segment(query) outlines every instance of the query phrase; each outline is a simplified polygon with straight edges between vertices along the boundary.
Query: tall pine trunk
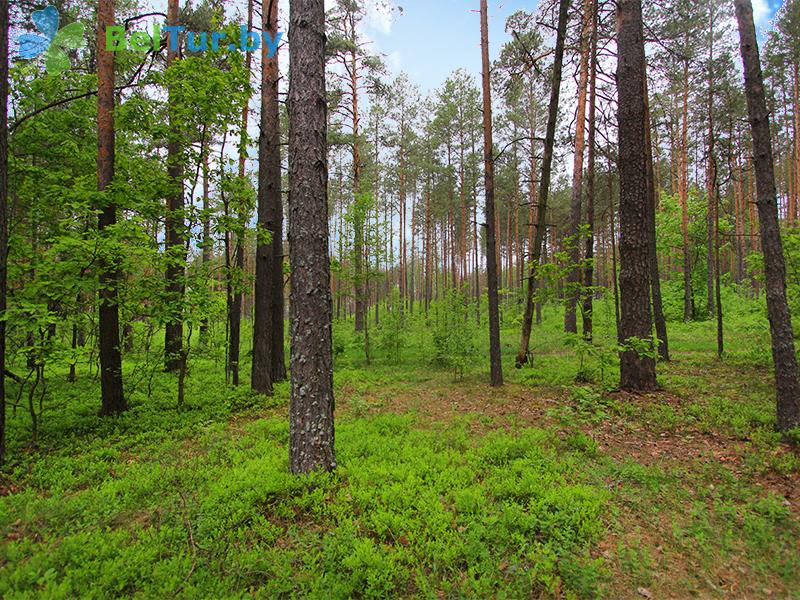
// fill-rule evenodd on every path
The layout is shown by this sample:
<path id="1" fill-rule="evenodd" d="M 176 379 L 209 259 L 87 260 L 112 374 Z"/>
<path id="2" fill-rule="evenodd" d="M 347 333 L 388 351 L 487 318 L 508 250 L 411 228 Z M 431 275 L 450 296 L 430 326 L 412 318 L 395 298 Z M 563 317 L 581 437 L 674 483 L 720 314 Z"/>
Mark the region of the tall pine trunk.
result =
<path id="1" fill-rule="evenodd" d="M 180 368 L 183 351 L 183 299 L 185 286 L 184 275 L 186 256 L 184 233 L 183 159 L 181 155 L 181 136 L 177 123 L 180 117 L 175 112 L 175 101 L 170 88 L 168 92 L 169 126 L 167 156 L 167 170 L 170 188 L 167 198 L 167 207 L 165 223 L 166 291 L 169 312 L 165 330 L 165 371 L 176 371 Z M 179 0 L 169 0 L 168 5 L 167 24 L 173 26 L 178 25 L 179 16 Z M 171 66 L 179 56 L 178 44 L 173 45 L 172 35 L 178 35 L 170 32 L 167 50 L 167 68 Z"/>
<path id="2" fill-rule="evenodd" d="M 597 0 L 591 0 L 590 5 L 585 8 L 591 12 L 591 29 L 590 48 L 588 57 L 589 63 L 589 95 L 588 132 L 588 165 L 586 179 L 587 197 L 586 208 L 587 236 L 585 248 L 586 265 L 584 271 L 583 283 L 584 287 L 582 308 L 583 324 L 583 337 L 590 342 L 593 336 L 593 299 L 594 269 L 595 219 L 594 202 L 595 198 L 596 136 L 596 78 L 597 28 L 598 19 L 597 14 Z"/>
<path id="3" fill-rule="evenodd" d="M 572 240 L 568 243 L 570 262 L 570 270 L 567 276 L 567 297 L 564 321 L 565 332 L 577 333 L 576 309 L 580 291 L 581 271 L 577 266 L 580 259 L 580 244 L 579 235 L 582 207 L 584 154 L 586 121 L 586 104 L 589 69 L 590 34 L 592 25 L 592 0 L 584 0 L 580 44 L 580 61 L 573 165 L 569 228 L 567 234 Z"/>
<path id="4" fill-rule="evenodd" d="M 333 470 L 336 466 L 334 447 L 334 408 L 330 274 L 328 238 L 327 157 L 327 104 L 325 80 L 325 13 L 323 0 L 291 0 L 289 36 L 290 71 L 289 104 L 289 230 L 291 277 L 291 382 L 289 466 L 292 473 L 305 473 L 316 470 Z"/>
<path id="5" fill-rule="evenodd" d="M 253 354 L 251 377 L 251 389 L 264 394 L 272 394 L 273 372 L 273 319 L 275 287 L 280 290 L 280 297 L 283 298 L 282 273 L 275 273 L 275 254 L 277 249 L 278 259 L 282 261 L 281 240 L 282 201 L 281 196 L 279 105 L 278 90 L 278 55 L 268 59 L 266 43 L 262 49 L 261 106 L 259 146 L 258 215 L 254 311 Z M 277 30 L 278 0 L 270 0 L 262 12 L 262 29 L 274 37 Z M 283 318 L 281 306 L 280 323 L 281 331 Z M 271 236 L 269 241 L 264 239 L 265 233 Z M 276 207 L 280 208 L 276 215 Z"/>
<path id="6" fill-rule="evenodd" d="M 495 227 L 494 184 L 494 164 L 492 132 L 492 118 L 488 26 L 488 15 L 487 0 L 480 0 L 483 100 L 484 164 L 485 198 L 485 213 L 487 232 L 487 281 L 491 382 L 491 386 L 502 386 L 503 378 L 501 358 L 497 261 L 494 257 L 497 244 Z"/>
<path id="7" fill-rule="evenodd" d="M 777 393 L 777 427 L 782 432 L 800 425 L 800 385 L 791 318 L 786 295 L 785 265 L 779 226 L 769 116 L 766 104 L 758 47 L 750 0 L 735 0 L 736 15 L 739 27 L 740 45 L 744 68 L 745 88 L 750 126 L 752 133 L 758 212 L 765 272 L 767 308 L 770 327 Z"/>
<path id="8" fill-rule="evenodd" d="M 119 267 L 114 258 L 102 261 L 99 278 L 99 329 L 101 392 L 102 398 L 101 415 L 117 414 L 126 410 L 127 406 L 123 391 L 122 368 L 119 329 L 118 294 L 117 289 L 120 280 Z M 98 79 L 98 144 L 97 165 L 98 191 L 103 192 L 112 182 L 114 175 L 115 147 L 114 98 L 114 54 L 105 48 L 105 29 L 114 24 L 114 0 L 100 0 L 97 11 L 98 21 L 97 73 Z M 116 224 L 116 207 L 111 196 L 106 196 L 99 208 L 98 229 L 101 235 Z"/>
<path id="9" fill-rule="evenodd" d="M 8 115 L 7 108 L 9 87 L 8 83 L 9 67 L 9 0 L 0 0 L 0 314 L 4 315 L 6 308 L 7 284 L 7 227 L 6 218 L 8 207 Z M 5 319 L 0 319 L 0 465 L 4 465 L 6 452 L 6 437 L 5 433 L 6 413 L 5 388 L 5 352 L 6 346 L 5 339 L 6 323 Z"/>
<path id="10" fill-rule="evenodd" d="M 620 282 L 621 308 L 620 335 L 623 343 L 630 344 L 635 339 L 645 341 L 652 338 L 649 271 L 648 204 L 651 200 L 648 191 L 645 103 L 645 58 L 641 0 L 619 0 L 617 12 L 618 52 L 617 81 L 619 101 L 618 109 L 620 196 Z M 645 348 L 630 348 L 620 354 L 620 389 L 634 391 L 646 391 L 656 389 L 655 359 L 640 352 Z"/>

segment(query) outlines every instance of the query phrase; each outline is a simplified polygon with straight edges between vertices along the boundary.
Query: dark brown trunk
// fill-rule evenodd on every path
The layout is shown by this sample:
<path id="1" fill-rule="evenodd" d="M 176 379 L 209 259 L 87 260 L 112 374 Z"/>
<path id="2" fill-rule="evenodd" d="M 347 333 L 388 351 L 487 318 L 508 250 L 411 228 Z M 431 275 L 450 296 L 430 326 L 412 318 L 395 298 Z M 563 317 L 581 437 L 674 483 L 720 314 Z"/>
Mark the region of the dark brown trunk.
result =
<path id="1" fill-rule="evenodd" d="M 618 50 L 617 82 L 619 101 L 618 111 L 620 194 L 620 250 L 621 338 L 627 345 L 635 339 L 644 341 L 652 338 L 649 269 L 648 204 L 652 201 L 648 193 L 647 174 L 645 116 L 645 58 L 641 0 L 619 0 L 617 14 Z M 638 351 L 644 348 L 630 348 L 620 354 L 620 389 L 634 391 L 646 391 L 656 389 L 655 359 Z"/>
<path id="2" fill-rule="evenodd" d="M 8 114 L 7 110 L 9 86 L 8 87 L 9 73 L 9 4 L 8 0 L 0 0 L 0 314 L 5 314 L 7 289 L 7 225 L 6 221 L 8 208 Z M 4 465 L 6 452 L 6 437 L 5 433 L 6 413 L 5 388 L 5 368 L 6 360 L 5 355 L 6 343 L 5 338 L 6 322 L 4 318 L 0 322 L 0 465 Z"/>
<path id="3" fill-rule="evenodd" d="M 117 287 L 120 280 L 119 267 L 114 258 L 104 261 L 100 268 L 99 315 L 98 322 L 99 334 L 102 405 L 100 415 L 119 414 L 127 409 L 123 388 Z M 114 102 L 114 54 L 105 49 L 105 29 L 114 24 L 114 0 L 101 0 L 98 5 L 98 52 L 97 63 L 98 85 L 98 148 L 97 163 L 98 191 L 102 193 L 114 178 L 115 145 Z M 98 218 L 98 230 L 102 236 L 104 230 L 116 224 L 116 205 L 105 197 Z"/>
<path id="4" fill-rule="evenodd" d="M 582 307 L 583 325 L 583 337 L 590 342 L 593 336 L 593 306 L 595 222 L 594 206 L 595 192 L 595 177 L 596 155 L 595 151 L 596 133 L 595 125 L 596 111 L 596 63 L 597 41 L 597 0 L 592 0 L 586 8 L 592 12 L 591 29 L 591 39 L 588 59 L 590 71 L 589 76 L 588 150 L 588 166 L 586 178 L 587 198 L 586 214 L 587 224 L 587 236 L 585 248 L 586 266 L 584 272 L 583 283 L 584 287 Z"/>
<path id="5" fill-rule="evenodd" d="M 251 375 L 251 389 L 264 394 L 272 394 L 273 372 L 273 341 L 275 287 L 279 289 L 282 300 L 283 280 L 282 273 L 275 273 L 277 249 L 278 260 L 282 260 L 281 223 L 282 213 L 280 159 L 280 136 L 278 86 L 279 73 L 277 52 L 273 58 L 268 58 L 266 44 L 262 51 L 261 106 L 259 145 L 258 220 L 259 233 L 257 237 L 253 339 L 253 355 Z M 270 0 L 262 15 L 262 29 L 274 37 L 277 31 L 278 0 Z M 268 242 L 262 238 L 267 232 L 271 237 Z M 281 308 L 280 329 L 283 330 L 283 317 Z M 276 215 L 276 206 L 280 211 Z"/>
<path id="6" fill-rule="evenodd" d="M 777 427 L 782 432 L 800 425 L 800 388 L 791 319 L 786 294 L 785 265 L 779 226 L 769 119 L 765 98 L 758 47 L 750 0 L 735 0 L 736 15 L 739 27 L 741 53 L 744 65 L 745 85 L 749 119 L 752 134 L 758 211 L 765 272 L 767 308 L 770 325 L 777 394 Z"/>
<path id="7" fill-rule="evenodd" d="M 590 34 L 592 22 L 592 0 L 584 0 L 580 41 L 580 58 L 574 151 L 569 228 L 566 235 L 570 238 L 568 245 L 570 261 L 570 270 L 567 276 L 566 304 L 564 322 L 564 330 L 569 333 L 577 333 L 577 317 L 576 312 L 580 291 L 581 271 L 578 265 L 580 258 L 580 242 L 579 235 L 582 207 L 583 179 L 586 103 L 589 67 Z"/>
<path id="8" fill-rule="evenodd" d="M 290 173 L 289 232 L 291 275 L 291 386 L 289 467 L 294 474 L 318 470 L 333 470 L 336 466 L 334 447 L 334 409 L 330 275 L 328 237 L 326 88 L 325 83 L 325 13 L 323 0 L 291 0 L 289 35 L 290 73 L 289 102 L 289 169 Z"/>
<path id="9" fill-rule="evenodd" d="M 551 170 L 559 103 L 563 64 L 564 49 L 570 0 L 560 0 L 553 69 L 551 94 L 549 104 L 548 120 L 544 148 L 541 173 L 533 249 L 532 248 L 531 265 L 526 293 L 526 303 L 519 348 L 515 363 L 517 369 L 529 361 L 529 346 L 534 310 L 533 296 L 536 285 L 536 275 L 541 255 L 546 225 L 545 216 L 551 176 Z"/>
<path id="10" fill-rule="evenodd" d="M 658 194 L 655 183 L 655 174 L 653 164 L 653 146 L 651 142 L 651 135 L 652 127 L 649 106 L 649 94 L 645 77 L 644 101 L 645 105 L 645 123 L 648 202 L 647 208 L 648 250 L 649 270 L 653 315 L 658 343 L 658 352 L 661 359 L 665 361 L 669 361 L 668 337 L 660 284 L 660 277 L 656 241 L 656 220 L 655 216 Z"/>
<path id="11" fill-rule="evenodd" d="M 167 156 L 167 171 L 170 187 L 167 198 L 167 207 L 165 223 L 165 251 L 167 264 L 165 277 L 166 281 L 166 294 L 169 313 L 165 329 L 165 370 L 171 372 L 180 369 L 183 343 L 183 299 L 185 287 L 184 276 L 186 257 L 184 223 L 183 168 L 181 152 L 181 134 L 178 128 L 179 117 L 176 113 L 175 100 L 168 89 L 169 125 Z M 179 17 L 179 0 L 169 0 L 167 21 L 168 25 L 177 25 Z M 167 68 L 171 66 L 178 57 L 178 50 L 172 50 L 172 44 L 167 45 Z"/>
<path id="12" fill-rule="evenodd" d="M 496 387 L 503 385 L 503 378 L 501 356 L 499 310 L 497 261 L 492 259 L 495 255 L 496 243 L 494 195 L 494 163 L 492 133 L 492 117 L 490 73 L 487 0 L 481 0 L 480 6 L 481 22 L 482 73 L 483 91 L 484 171 L 485 191 L 485 212 L 487 232 L 487 280 L 490 350 L 491 385 Z"/>

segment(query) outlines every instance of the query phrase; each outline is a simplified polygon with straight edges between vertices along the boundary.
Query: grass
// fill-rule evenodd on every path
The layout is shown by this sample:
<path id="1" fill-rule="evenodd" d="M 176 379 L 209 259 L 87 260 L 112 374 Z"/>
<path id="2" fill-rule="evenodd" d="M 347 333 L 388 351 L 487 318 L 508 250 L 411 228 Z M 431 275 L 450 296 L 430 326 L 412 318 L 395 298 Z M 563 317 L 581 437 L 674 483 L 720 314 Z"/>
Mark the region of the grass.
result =
<path id="1" fill-rule="evenodd" d="M 674 361 L 658 365 L 662 392 L 637 397 L 615 392 L 616 360 L 600 369 L 600 353 L 580 360 L 561 333 L 561 312 L 548 307 L 543 325 L 534 329 L 532 368 L 512 369 L 518 321 L 513 304 L 504 313 L 503 346 L 507 384 L 500 390 L 489 388 L 483 328 L 476 331 L 462 378 L 436 360 L 435 327 L 412 321 L 400 363 L 377 350 L 368 366 L 350 322 L 336 323 L 337 473 L 295 478 L 287 473 L 288 384 L 280 384 L 270 399 L 225 386 L 221 365 L 213 352 L 193 357 L 184 407 L 176 407 L 175 378 L 158 372 L 143 376 L 141 355 L 128 360 L 130 412 L 116 419 L 97 418 L 98 383 L 85 369 L 71 385 L 60 368 L 50 369 L 36 445 L 31 443 L 30 420 L 24 407 L 8 413 L 11 462 L 0 477 L 0 594 L 5 598 L 123 597 L 446 597 L 571 598 L 800 597 L 800 454 L 773 432 L 774 397 L 763 355 L 768 340 L 749 306 L 731 312 L 727 356 L 717 361 L 712 323 L 669 323 Z M 611 346 L 613 312 L 602 302 L 597 308 L 596 343 Z"/>

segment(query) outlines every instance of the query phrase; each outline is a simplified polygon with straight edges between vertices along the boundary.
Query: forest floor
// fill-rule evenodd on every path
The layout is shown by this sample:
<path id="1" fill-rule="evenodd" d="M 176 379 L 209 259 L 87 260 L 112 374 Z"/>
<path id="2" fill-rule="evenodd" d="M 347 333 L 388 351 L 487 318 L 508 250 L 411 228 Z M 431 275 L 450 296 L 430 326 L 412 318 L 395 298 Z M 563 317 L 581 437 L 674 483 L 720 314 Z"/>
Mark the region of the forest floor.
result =
<path id="1" fill-rule="evenodd" d="M 175 407 L 175 378 L 130 366 L 131 411 L 115 420 L 97 418 L 97 382 L 85 373 L 73 385 L 51 379 L 34 447 L 25 405 L 9 416 L 11 465 L 0 477 L 0 597 L 20 597 L 339 597 L 800 598 L 800 452 L 773 432 L 774 400 L 764 327 L 745 320 L 729 332 L 730 351 L 722 361 L 715 358 L 712 323 L 670 324 L 673 361 L 658 364 L 660 392 L 638 396 L 612 391 L 617 372 L 602 360 L 581 359 L 564 341 L 556 309 L 534 333 L 534 365 L 518 370 L 509 368 L 517 335 L 514 322 L 504 328 L 506 386 L 489 388 L 482 356 L 460 379 L 426 360 L 423 339 L 401 364 L 379 358 L 367 367 L 347 333 L 353 324 L 338 324 L 334 335 L 348 340 L 336 360 L 338 472 L 301 478 L 287 474 L 288 384 L 280 384 L 272 399 L 225 387 L 219 361 L 200 357 L 192 364 L 185 407 Z M 599 325 L 598 342 L 609 339 L 610 328 Z"/>

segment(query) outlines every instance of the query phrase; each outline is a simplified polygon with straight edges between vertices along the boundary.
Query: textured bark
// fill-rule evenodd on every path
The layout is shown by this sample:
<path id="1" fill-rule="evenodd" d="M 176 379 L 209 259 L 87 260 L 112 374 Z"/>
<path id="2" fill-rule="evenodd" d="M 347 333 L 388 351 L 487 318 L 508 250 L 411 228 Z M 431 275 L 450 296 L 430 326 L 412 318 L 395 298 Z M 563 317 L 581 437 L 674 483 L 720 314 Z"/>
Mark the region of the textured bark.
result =
<path id="1" fill-rule="evenodd" d="M 503 378 L 501 357 L 497 261 L 492 259 L 497 245 L 495 225 L 494 186 L 494 164 L 492 132 L 492 117 L 488 25 L 488 15 L 487 0 L 480 0 L 483 100 L 484 164 L 485 199 L 485 212 L 487 231 L 487 260 L 487 281 L 491 382 L 491 386 L 502 386 Z"/>
<path id="2" fill-rule="evenodd" d="M 656 244 L 656 224 L 655 215 L 658 193 L 655 186 L 655 175 L 653 165 L 653 147 L 651 141 L 651 121 L 649 107 L 649 93 L 647 87 L 647 80 L 645 76 L 645 90 L 644 94 L 645 110 L 645 125 L 648 201 L 647 209 L 648 245 L 649 272 L 651 289 L 653 316 L 658 342 L 658 353 L 662 360 L 669 361 L 668 337 L 660 284 L 660 277 Z"/>
<path id="3" fill-rule="evenodd" d="M 647 178 L 645 115 L 645 59 L 641 0 L 619 0 L 617 14 L 618 48 L 617 82 L 619 101 L 618 111 L 620 194 L 620 283 L 621 309 L 620 336 L 624 343 L 633 338 L 645 340 L 652 338 L 652 326 L 650 306 L 649 255 L 649 238 L 647 228 L 648 203 L 652 200 L 648 195 Z M 645 391 L 656 389 L 655 360 L 630 349 L 620 354 L 620 389 L 633 391 Z"/>
<path id="4" fill-rule="evenodd" d="M 688 106 L 689 84 L 689 64 L 688 59 L 684 63 L 684 85 L 683 94 L 682 125 L 679 148 L 678 188 L 681 211 L 681 227 L 683 246 L 684 311 L 684 321 L 690 321 L 693 317 L 691 277 L 691 264 L 688 217 Z"/>
<path id="5" fill-rule="evenodd" d="M 99 314 L 98 323 L 99 331 L 101 390 L 102 402 L 100 415 L 120 414 L 127 409 L 123 388 L 117 287 L 120 280 L 118 265 L 112 260 L 103 262 L 100 269 Z M 114 24 L 114 0 L 101 0 L 98 5 L 98 50 L 97 63 L 98 85 L 98 146 L 97 165 L 98 191 L 103 192 L 112 182 L 114 175 L 115 144 L 114 103 L 114 54 L 105 49 L 105 29 Z M 104 230 L 116 224 L 116 205 L 105 197 L 98 216 L 98 230 L 102 236 Z"/>
<path id="6" fill-rule="evenodd" d="M 779 226 L 769 116 L 766 104 L 759 54 L 750 0 L 735 0 L 736 15 L 739 27 L 741 53 L 744 65 L 745 87 L 750 127 L 752 132 L 754 161 L 761 242 L 764 256 L 767 308 L 770 327 L 777 393 L 777 428 L 783 432 L 800 424 L 800 386 L 791 320 L 786 294 L 785 265 Z"/>
<path id="7" fill-rule="evenodd" d="M 565 332 L 577 333 L 576 307 L 580 293 L 581 270 L 576 266 L 580 258 L 580 242 L 578 238 L 582 208 L 583 178 L 586 104 L 589 69 L 590 34 L 592 22 L 592 0 L 584 0 L 580 44 L 580 59 L 574 152 L 569 227 L 567 235 L 572 238 L 568 245 L 571 268 L 567 276 L 567 298 L 564 321 Z"/>
<path id="8" fill-rule="evenodd" d="M 707 311 L 709 318 L 715 314 L 714 278 L 715 217 L 714 196 L 715 179 L 716 175 L 714 154 L 715 150 L 714 111 L 713 101 L 714 97 L 713 65 L 714 55 L 714 6 L 712 1 L 709 5 L 709 40 L 708 75 L 707 84 L 708 88 L 707 103 L 708 131 L 706 189 L 707 193 Z"/>
<path id="9" fill-rule="evenodd" d="M 8 117 L 7 106 L 9 88 L 8 84 L 9 64 L 8 60 L 9 48 L 9 0 L 0 0 L 0 314 L 5 314 L 7 290 L 7 227 L 6 218 L 8 207 Z M 6 361 L 5 354 L 6 344 L 5 339 L 6 323 L 3 318 L 0 322 L 0 465 L 4 464 L 6 453 L 6 436 L 5 365 Z"/>
<path id="10" fill-rule="evenodd" d="M 543 154 L 541 176 L 539 184 L 534 241 L 532 250 L 531 265 L 526 292 L 526 302 L 518 353 L 514 364 L 518 369 L 529 361 L 529 346 L 534 310 L 533 296 L 536 285 L 536 273 L 540 261 L 546 225 L 545 217 L 551 176 L 551 171 L 561 85 L 564 49 L 570 0 L 560 0 L 550 100 L 549 99 L 548 119 Z"/>
<path id="11" fill-rule="evenodd" d="M 325 13 L 323 0 L 291 0 L 289 35 L 290 70 L 289 105 L 289 232 L 291 275 L 291 387 L 289 468 L 294 473 L 304 473 L 316 470 L 333 470 L 336 466 L 334 447 L 334 410 L 330 276 L 328 237 L 327 162 L 327 114 L 325 79 Z"/>
<path id="12" fill-rule="evenodd" d="M 617 341 L 619 344 L 621 340 L 620 333 L 620 309 L 617 262 L 617 236 L 615 224 L 616 218 L 616 213 L 613 192 L 613 179 L 612 160 L 609 153 L 608 162 L 608 177 L 607 181 L 610 218 L 609 219 L 610 226 L 611 246 L 612 270 L 611 276 L 613 285 L 613 291 L 615 310 L 615 324 L 617 335 Z"/>
<path id="13" fill-rule="evenodd" d="M 168 89 L 169 127 L 167 154 L 167 171 L 171 189 L 168 194 L 165 224 L 165 253 L 167 257 L 166 280 L 166 295 L 168 300 L 170 313 L 165 327 L 165 371 L 176 371 L 180 368 L 183 349 L 183 316 L 182 305 L 185 288 L 184 273 L 186 260 L 183 187 L 184 170 L 181 153 L 180 134 L 177 125 L 177 117 L 174 113 L 174 102 Z M 177 25 L 179 18 L 179 0 L 168 0 L 167 25 Z M 167 67 L 171 66 L 178 57 L 178 50 L 171 50 L 172 44 L 167 45 Z"/>
<path id="14" fill-rule="evenodd" d="M 264 394 L 272 394 L 273 372 L 272 344 L 273 336 L 274 286 L 278 287 L 282 294 L 282 273 L 275 277 L 275 249 L 280 256 L 281 233 L 280 214 L 275 214 L 275 206 L 281 207 L 280 139 L 278 85 L 279 71 L 277 54 L 272 58 L 267 58 L 267 47 L 262 48 L 261 104 L 259 146 L 258 213 L 258 227 L 260 232 L 269 232 L 271 239 L 268 243 L 259 235 L 256 251 L 256 262 L 253 339 L 253 357 L 251 375 L 251 389 Z M 277 30 L 278 0 L 270 0 L 262 15 L 262 30 L 273 36 Z M 283 316 L 281 308 L 280 327 L 282 331 Z"/>
<path id="15" fill-rule="evenodd" d="M 593 336 L 593 296 L 594 274 L 595 214 L 594 207 L 596 154 L 595 150 L 596 136 L 596 63 L 597 41 L 597 0 L 591 0 L 585 8 L 591 12 L 591 40 L 588 58 L 589 62 L 589 102 L 588 125 L 588 165 L 586 178 L 587 198 L 586 204 L 587 236 L 585 247 L 586 266 L 583 275 L 583 284 L 584 288 L 582 305 L 583 327 L 583 337 L 590 342 Z"/>

